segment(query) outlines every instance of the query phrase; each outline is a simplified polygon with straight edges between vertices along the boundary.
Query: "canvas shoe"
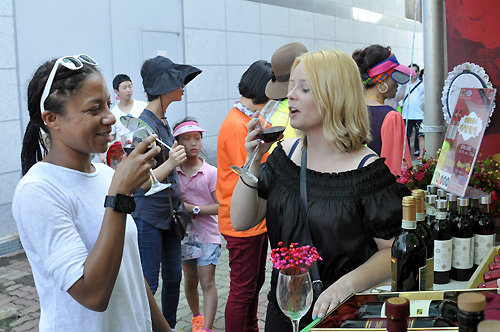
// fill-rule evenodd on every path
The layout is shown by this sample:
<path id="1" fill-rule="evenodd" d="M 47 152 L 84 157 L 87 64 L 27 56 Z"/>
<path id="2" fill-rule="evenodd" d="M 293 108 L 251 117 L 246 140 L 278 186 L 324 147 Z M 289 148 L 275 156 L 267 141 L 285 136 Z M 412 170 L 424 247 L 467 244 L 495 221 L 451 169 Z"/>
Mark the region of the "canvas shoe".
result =
<path id="1" fill-rule="evenodd" d="M 200 314 L 201 315 L 195 316 L 191 319 L 192 328 L 192 332 L 201 332 L 204 326 L 204 316 Z"/>

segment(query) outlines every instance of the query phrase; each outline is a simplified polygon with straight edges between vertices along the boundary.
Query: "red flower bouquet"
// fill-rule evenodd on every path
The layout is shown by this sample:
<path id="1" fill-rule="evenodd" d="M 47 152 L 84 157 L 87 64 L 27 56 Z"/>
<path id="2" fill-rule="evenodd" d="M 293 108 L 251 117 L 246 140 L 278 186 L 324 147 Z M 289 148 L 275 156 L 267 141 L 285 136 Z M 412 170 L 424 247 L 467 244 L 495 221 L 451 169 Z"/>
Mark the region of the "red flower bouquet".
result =
<path id="1" fill-rule="evenodd" d="M 308 245 L 300 247 L 298 243 L 291 243 L 289 247 L 285 246 L 282 241 L 277 244 L 281 248 L 272 249 L 271 254 L 271 259 L 273 263 L 273 267 L 281 271 L 281 273 L 288 275 L 298 275 L 308 271 L 311 265 L 315 262 L 322 259 L 318 253 L 316 248 Z"/>

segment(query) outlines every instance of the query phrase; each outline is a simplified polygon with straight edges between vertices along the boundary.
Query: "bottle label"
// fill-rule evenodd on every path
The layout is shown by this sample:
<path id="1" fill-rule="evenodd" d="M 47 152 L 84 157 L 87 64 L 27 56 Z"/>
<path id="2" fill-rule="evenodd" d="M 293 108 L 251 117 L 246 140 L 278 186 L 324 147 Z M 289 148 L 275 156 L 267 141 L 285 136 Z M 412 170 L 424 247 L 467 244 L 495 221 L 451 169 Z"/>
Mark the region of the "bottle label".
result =
<path id="1" fill-rule="evenodd" d="M 416 229 L 416 221 L 412 221 L 404 220 L 403 218 L 402 223 L 402 228 L 405 229 Z"/>
<path id="2" fill-rule="evenodd" d="M 426 290 L 433 290 L 434 278 L 434 257 L 432 257 L 427 259 L 427 265 L 426 270 L 427 268 L 426 285 Z"/>
<path id="3" fill-rule="evenodd" d="M 416 215 L 416 220 L 419 221 L 425 221 L 425 217 L 426 215 L 425 213 L 421 213 L 417 212 Z"/>
<path id="4" fill-rule="evenodd" d="M 476 265 L 480 265 L 483 259 L 489 251 L 494 245 L 495 239 L 495 234 L 487 235 L 483 235 L 475 234 L 474 237 L 474 264 Z"/>
<path id="5" fill-rule="evenodd" d="M 452 239 L 447 240 L 434 240 L 434 272 L 445 272 L 451 270 L 452 256 Z"/>
<path id="6" fill-rule="evenodd" d="M 452 267 L 458 269 L 468 269 L 472 268 L 473 264 L 473 251 L 474 239 L 473 237 L 469 238 L 460 238 L 452 237 Z"/>
<path id="7" fill-rule="evenodd" d="M 429 317 L 430 305 L 432 301 L 433 300 L 410 300 L 410 316 L 408 317 Z M 383 305 L 382 305 L 380 317 L 382 318 L 386 318 L 385 311 L 385 301 Z"/>
<path id="8" fill-rule="evenodd" d="M 419 268 L 419 291 L 423 291 L 427 289 L 427 265 L 425 265 Z"/>
<path id="9" fill-rule="evenodd" d="M 447 212 L 437 211 L 436 210 L 435 217 L 436 219 L 441 220 L 445 220 L 447 216 Z"/>

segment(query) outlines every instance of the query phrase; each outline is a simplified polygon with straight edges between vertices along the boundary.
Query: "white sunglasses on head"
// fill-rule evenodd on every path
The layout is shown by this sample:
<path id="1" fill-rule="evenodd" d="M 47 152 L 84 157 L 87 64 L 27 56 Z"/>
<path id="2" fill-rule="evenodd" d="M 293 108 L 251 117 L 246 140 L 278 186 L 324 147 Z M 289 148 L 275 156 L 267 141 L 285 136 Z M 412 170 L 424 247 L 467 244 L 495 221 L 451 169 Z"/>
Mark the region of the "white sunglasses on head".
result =
<path id="1" fill-rule="evenodd" d="M 77 70 L 83 68 L 83 62 L 94 66 L 98 65 L 96 61 L 89 56 L 84 54 L 78 54 L 80 55 L 69 56 L 65 56 L 57 59 L 50 73 L 44 88 L 40 101 L 40 106 L 41 114 L 45 112 L 44 103 L 50 93 L 51 87 L 59 65 L 62 65 L 67 68 L 71 70 Z"/>

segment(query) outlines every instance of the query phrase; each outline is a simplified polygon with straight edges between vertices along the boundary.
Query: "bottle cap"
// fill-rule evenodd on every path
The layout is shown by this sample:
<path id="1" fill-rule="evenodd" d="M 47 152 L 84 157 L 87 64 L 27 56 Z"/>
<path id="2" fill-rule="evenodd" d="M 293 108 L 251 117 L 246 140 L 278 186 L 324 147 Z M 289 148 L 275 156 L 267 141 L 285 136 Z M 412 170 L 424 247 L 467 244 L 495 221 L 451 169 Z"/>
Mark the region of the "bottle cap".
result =
<path id="1" fill-rule="evenodd" d="M 433 194 L 428 194 L 430 195 L 427 195 L 428 200 L 427 200 L 429 204 L 435 204 L 437 199 L 437 195 Z"/>
<path id="2" fill-rule="evenodd" d="M 457 201 L 457 195 L 451 193 L 447 193 L 447 200 L 450 201 Z"/>
<path id="3" fill-rule="evenodd" d="M 500 320 L 483 320 L 478 324 L 477 329 L 478 332 L 495 332 L 500 331 Z"/>
<path id="4" fill-rule="evenodd" d="M 446 200 L 442 199 L 438 199 L 436 202 L 436 208 L 439 209 L 445 209 L 447 206 L 447 204 Z"/>
<path id="5" fill-rule="evenodd" d="M 433 185 L 427 185 L 427 193 L 432 194 L 436 194 L 437 192 L 437 188 Z"/>
<path id="6" fill-rule="evenodd" d="M 415 197 L 416 211 L 419 213 L 425 213 L 425 201 L 424 203 L 425 196 L 425 192 L 421 189 L 414 189 L 412 192 L 412 196 Z"/>
<path id="7" fill-rule="evenodd" d="M 411 228 L 411 229 L 415 228 L 412 222 L 415 223 L 416 221 L 416 211 L 415 198 L 412 196 L 406 196 L 402 198 L 403 216 L 403 220 L 402 227 L 405 228 Z"/>
<path id="8" fill-rule="evenodd" d="M 442 189 L 438 189 L 437 191 L 437 195 L 440 197 L 446 197 L 446 191 Z"/>
<path id="9" fill-rule="evenodd" d="M 491 204 L 491 196 L 489 195 L 485 196 L 482 196 L 480 199 L 480 203 L 483 204 Z"/>
<path id="10" fill-rule="evenodd" d="M 479 312 L 484 310 L 486 303 L 486 299 L 484 295 L 480 293 L 474 292 L 468 292 L 458 295 L 458 308 L 463 311 L 472 312 Z"/>
<path id="11" fill-rule="evenodd" d="M 386 300 L 385 305 L 385 313 L 388 319 L 395 320 L 404 320 L 408 318 L 410 314 L 410 307 L 408 299 L 401 297 L 393 297 Z"/>
<path id="12" fill-rule="evenodd" d="M 458 205 L 461 206 L 469 206 L 469 199 L 467 198 L 461 197 L 459 198 L 458 199 Z"/>

